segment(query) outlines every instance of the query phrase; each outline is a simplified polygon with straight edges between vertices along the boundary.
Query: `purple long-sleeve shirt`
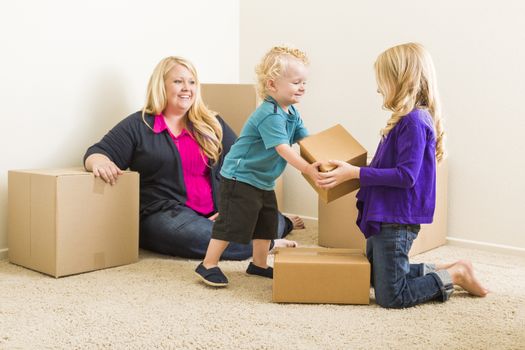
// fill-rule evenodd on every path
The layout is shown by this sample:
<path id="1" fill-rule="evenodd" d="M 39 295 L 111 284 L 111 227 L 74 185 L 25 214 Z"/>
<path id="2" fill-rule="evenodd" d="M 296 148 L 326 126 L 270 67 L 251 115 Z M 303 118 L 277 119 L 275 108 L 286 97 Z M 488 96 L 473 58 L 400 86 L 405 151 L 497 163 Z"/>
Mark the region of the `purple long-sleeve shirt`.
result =
<path id="1" fill-rule="evenodd" d="M 436 142 L 432 118 L 428 111 L 424 109 L 415 109 L 404 117 L 397 124 L 380 143 L 369 167 L 362 167 L 360 171 L 360 184 L 361 188 L 357 194 L 357 207 L 359 211 L 357 224 L 366 237 L 379 233 L 381 223 L 418 224 L 432 223 L 435 206 L 435 195 L 436 165 L 435 150 Z"/>

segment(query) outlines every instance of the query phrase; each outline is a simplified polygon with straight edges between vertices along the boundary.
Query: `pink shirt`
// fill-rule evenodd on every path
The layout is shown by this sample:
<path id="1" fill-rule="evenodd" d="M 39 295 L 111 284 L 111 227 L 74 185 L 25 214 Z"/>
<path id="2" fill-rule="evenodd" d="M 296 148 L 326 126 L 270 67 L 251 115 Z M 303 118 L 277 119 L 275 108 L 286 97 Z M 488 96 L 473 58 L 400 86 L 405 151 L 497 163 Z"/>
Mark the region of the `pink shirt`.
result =
<path id="1" fill-rule="evenodd" d="M 202 153 L 199 144 L 193 137 L 190 132 L 185 129 L 177 136 L 173 135 L 169 129 L 162 114 L 155 116 L 153 131 L 158 134 L 167 129 L 179 152 L 181 160 L 184 180 L 187 196 L 186 206 L 204 215 L 210 214 L 214 211 L 214 207 L 210 177 L 210 169 L 208 166 L 208 159 L 206 155 Z"/>

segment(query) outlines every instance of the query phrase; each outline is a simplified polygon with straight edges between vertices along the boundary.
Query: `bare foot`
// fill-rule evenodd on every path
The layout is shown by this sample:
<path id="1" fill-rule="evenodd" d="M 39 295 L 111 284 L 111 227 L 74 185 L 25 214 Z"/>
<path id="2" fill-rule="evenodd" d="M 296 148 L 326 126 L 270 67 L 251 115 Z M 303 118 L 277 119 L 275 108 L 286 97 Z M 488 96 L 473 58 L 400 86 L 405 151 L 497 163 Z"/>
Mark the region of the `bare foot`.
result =
<path id="1" fill-rule="evenodd" d="M 274 247 L 271 249 L 270 253 L 274 253 L 276 248 L 286 248 L 284 247 L 293 248 L 298 247 L 298 243 L 295 241 L 293 241 L 285 239 L 277 239 L 275 240 L 274 241 Z"/>
<path id="2" fill-rule="evenodd" d="M 461 287 L 471 294 L 481 297 L 485 297 L 488 292 L 487 289 L 483 287 L 474 275 L 474 271 L 472 265 L 470 261 L 460 260 L 447 269 L 451 276 L 453 284 L 459 285 Z"/>
<path id="3" fill-rule="evenodd" d="M 305 229 L 305 225 L 303 219 L 298 216 L 292 215 L 287 216 L 287 218 L 291 220 L 293 224 L 293 230 L 304 229 Z"/>

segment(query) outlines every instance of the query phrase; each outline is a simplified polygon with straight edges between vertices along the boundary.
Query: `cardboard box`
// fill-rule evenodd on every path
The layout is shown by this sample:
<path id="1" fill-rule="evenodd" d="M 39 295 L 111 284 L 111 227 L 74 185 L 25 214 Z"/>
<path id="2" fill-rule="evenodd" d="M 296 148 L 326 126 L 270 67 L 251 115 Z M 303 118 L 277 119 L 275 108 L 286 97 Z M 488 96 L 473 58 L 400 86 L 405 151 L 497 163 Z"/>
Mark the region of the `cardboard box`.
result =
<path id="1" fill-rule="evenodd" d="M 79 169 L 57 169 L 55 170 L 20 170 L 8 172 L 8 254 L 10 262 L 57 277 L 132 263 L 138 261 L 139 187 L 139 174 L 135 172 L 124 172 L 113 187 L 89 172 Z"/>
<path id="2" fill-rule="evenodd" d="M 237 135 L 239 135 L 248 117 L 253 113 L 260 103 L 260 100 L 257 95 L 254 84 L 201 84 L 201 92 L 204 103 L 212 110 L 218 113 L 224 119 Z M 283 181 L 282 176 L 276 182 L 275 191 L 279 208 L 283 207 L 284 196 L 283 193 Z"/>
<path id="3" fill-rule="evenodd" d="M 323 247 L 340 248 L 350 248 L 359 249 L 364 252 L 366 248 L 366 239 L 355 223 L 357 218 L 356 198 L 357 190 L 350 194 L 330 203 L 326 204 L 320 199 L 318 203 L 318 229 L 319 233 L 318 240 L 318 244 Z M 418 237 L 413 244 L 409 254 L 411 256 L 436 248 L 446 243 L 447 229 L 447 203 L 448 181 L 448 167 L 447 160 L 443 160 L 437 167 L 436 192 L 436 206 L 433 223 L 428 225 L 422 225 Z"/>
<path id="4" fill-rule="evenodd" d="M 299 142 L 301 155 L 305 159 L 310 163 L 317 161 L 326 162 L 330 160 L 341 160 L 357 166 L 366 166 L 367 152 L 339 123 L 337 125 L 314 135 L 309 136 Z M 359 180 L 355 179 L 342 183 L 329 190 L 319 188 L 312 182 L 308 176 L 303 175 L 310 184 L 318 193 L 320 198 L 326 203 L 331 202 L 359 188 Z M 326 172 L 334 169 L 335 167 L 329 164 L 324 164 L 320 167 L 320 171 Z"/>
<path id="5" fill-rule="evenodd" d="M 323 247 L 336 248 L 345 248 L 358 249 L 365 253 L 366 240 L 356 223 L 358 212 L 356 206 L 357 201 L 356 196 L 358 189 L 330 203 L 326 203 L 321 199 L 318 200 L 318 245 Z"/>
<path id="6" fill-rule="evenodd" d="M 260 101 L 256 93 L 255 85 L 251 84 L 201 84 L 201 93 L 204 103 L 212 110 L 218 113 L 224 119 L 237 135 L 239 135 L 247 119 L 255 110 L 260 103 Z"/>
<path id="7" fill-rule="evenodd" d="M 370 265 L 362 251 L 351 249 L 303 248 L 281 248 L 276 251 L 274 263 L 273 294 L 273 302 L 310 303 L 363 304 L 369 304 L 370 282 Z"/>

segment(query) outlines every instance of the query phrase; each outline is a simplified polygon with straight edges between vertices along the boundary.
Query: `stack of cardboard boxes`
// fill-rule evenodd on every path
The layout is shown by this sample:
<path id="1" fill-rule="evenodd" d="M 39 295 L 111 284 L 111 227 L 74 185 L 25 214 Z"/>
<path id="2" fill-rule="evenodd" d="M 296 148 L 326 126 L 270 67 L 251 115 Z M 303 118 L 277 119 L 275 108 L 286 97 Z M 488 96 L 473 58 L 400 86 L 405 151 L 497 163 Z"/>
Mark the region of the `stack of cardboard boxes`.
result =
<path id="1" fill-rule="evenodd" d="M 313 248 L 307 251 L 295 250 L 279 251 L 275 258 L 274 269 L 274 300 L 280 302 L 301 302 L 346 303 L 355 304 L 368 303 L 368 293 L 363 293 L 370 288 L 370 266 L 364 254 L 366 241 L 356 224 L 357 215 L 356 196 L 359 186 L 359 180 L 352 180 L 327 190 L 318 188 L 306 178 L 319 194 L 319 206 L 318 223 L 319 229 L 318 244 L 324 248 Z M 332 159 L 342 160 L 357 166 L 367 166 L 367 151 L 340 125 L 335 126 L 305 139 L 300 142 L 301 155 L 311 163 L 317 161 L 326 161 Z M 436 209 L 434 223 L 430 225 L 423 225 L 418 237 L 415 241 L 409 254 L 414 255 L 445 244 L 446 240 L 447 205 L 447 166 L 446 161 L 438 166 L 437 177 Z M 335 167 L 328 164 L 321 167 L 320 171 L 329 171 Z M 349 285 L 341 282 L 342 275 Z M 292 276 L 292 268 L 299 272 Z M 313 271 L 307 275 L 306 270 Z"/>

